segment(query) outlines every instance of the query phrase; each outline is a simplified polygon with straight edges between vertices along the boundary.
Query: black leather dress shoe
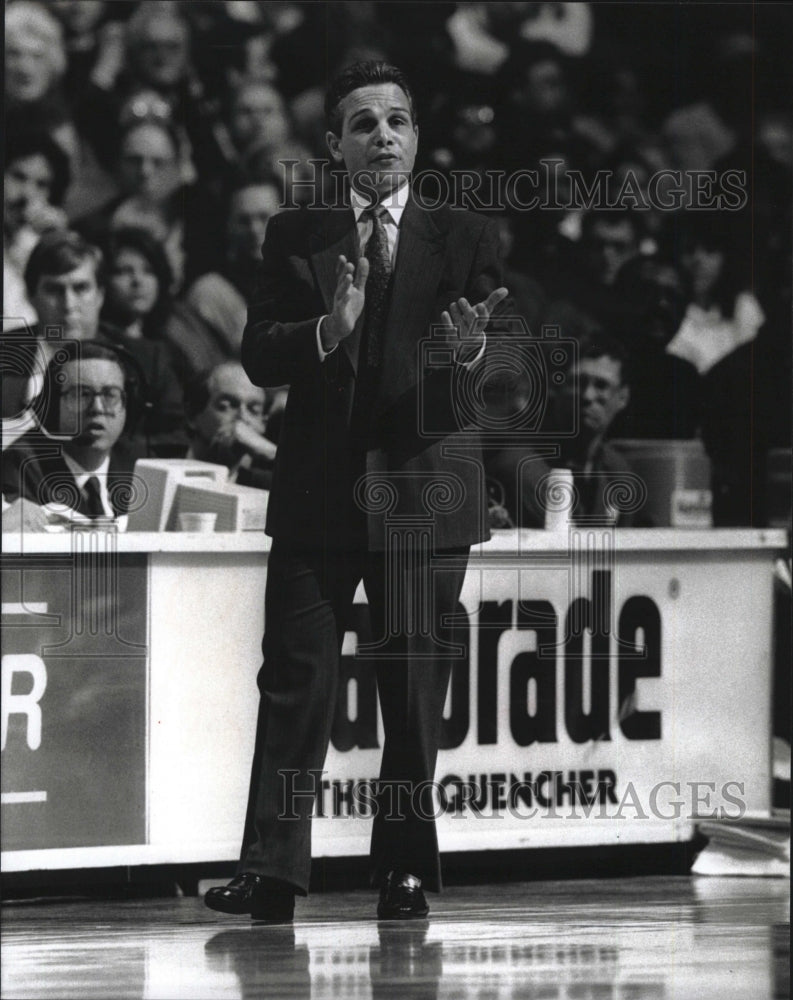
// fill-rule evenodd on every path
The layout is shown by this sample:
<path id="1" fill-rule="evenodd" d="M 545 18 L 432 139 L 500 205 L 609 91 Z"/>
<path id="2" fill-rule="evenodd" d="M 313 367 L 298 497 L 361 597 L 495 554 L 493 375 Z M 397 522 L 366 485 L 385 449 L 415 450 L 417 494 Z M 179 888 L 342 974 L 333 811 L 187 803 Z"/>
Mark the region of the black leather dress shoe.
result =
<path id="1" fill-rule="evenodd" d="M 381 889 L 377 911 L 378 919 L 385 920 L 394 919 L 398 920 L 421 919 L 427 916 L 430 911 L 421 887 L 421 880 L 417 877 L 408 873 L 391 871 L 387 876 Z"/>
<path id="2" fill-rule="evenodd" d="M 236 877 L 226 887 L 214 887 L 208 890 L 204 897 L 205 905 L 214 910 L 229 914 L 250 914 L 253 920 L 258 922 L 279 923 L 288 923 L 292 921 L 294 913 L 294 892 L 287 887 L 264 877 L 253 873 L 243 873 Z"/>

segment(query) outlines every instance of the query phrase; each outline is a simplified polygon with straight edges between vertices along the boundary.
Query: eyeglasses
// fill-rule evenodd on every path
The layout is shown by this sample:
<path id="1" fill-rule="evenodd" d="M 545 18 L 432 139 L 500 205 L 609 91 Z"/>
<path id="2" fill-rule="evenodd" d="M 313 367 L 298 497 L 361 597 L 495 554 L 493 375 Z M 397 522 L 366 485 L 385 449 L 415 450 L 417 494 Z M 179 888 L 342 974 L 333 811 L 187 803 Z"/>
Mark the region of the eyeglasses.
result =
<path id="1" fill-rule="evenodd" d="M 77 404 L 83 409 L 89 408 L 93 403 L 94 399 L 100 398 L 105 412 L 114 412 L 126 404 L 126 394 L 123 389 L 116 386 L 106 386 L 99 389 L 93 389 L 87 386 L 71 386 L 61 391 L 61 398 L 65 400 L 72 405 Z"/>
<path id="2" fill-rule="evenodd" d="M 133 123 L 153 121 L 171 124 L 173 120 L 173 113 L 169 103 L 154 93 L 145 92 L 131 98 L 122 108 L 119 117 L 122 128 L 129 126 Z"/>

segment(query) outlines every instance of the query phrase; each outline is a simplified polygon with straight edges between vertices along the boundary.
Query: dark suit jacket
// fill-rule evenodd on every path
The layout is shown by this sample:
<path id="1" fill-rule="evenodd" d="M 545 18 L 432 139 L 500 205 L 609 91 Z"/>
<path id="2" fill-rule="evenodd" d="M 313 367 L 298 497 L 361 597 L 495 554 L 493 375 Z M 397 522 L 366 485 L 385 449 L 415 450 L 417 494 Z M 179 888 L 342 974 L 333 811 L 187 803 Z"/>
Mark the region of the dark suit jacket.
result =
<path id="1" fill-rule="evenodd" d="M 40 505 L 55 503 L 66 505 L 87 514 L 81 507 L 82 500 L 74 478 L 62 456 L 62 443 L 36 430 L 27 432 L 2 453 L 2 494 L 10 502 L 22 497 Z M 127 454 L 123 446 L 118 446 L 111 454 L 107 484 L 109 499 L 116 515 L 125 514 L 136 493 L 133 481 L 133 457 Z"/>
<path id="2" fill-rule="evenodd" d="M 250 305 L 242 345 L 242 361 L 251 380 L 261 386 L 290 385 L 268 511 L 267 533 L 299 544 L 327 546 L 347 545 L 354 538 L 379 551 L 385 544 L 387 516 L 428 517 L 433 524 L 435 547 L 444 549 L 476 543 L 489 537 L 481 453 L 475 429 L 457 417 L 455 380 L 466 370 L 447 358 L 428 357 L 426 341 L 449 303 L 462 296 L 479 303 L 499 284 L 498 239 L 495 224 L 470 213 L 443 208 L 429 212 L 411 198 L 402 217 L 385 335 L 379 388 L 366 420 L 366 444 L 360 444 L 360 427 L 353 426 L 353 409 L 363 317 L 354 331 L 323 363 L 319 359 L 316 341 L 317 318 L 332 311 L 337 256 L 358 257 L 358 238 L 351 208 L 287 212 L 271 218 L 264 243 L 260 282 Z M 382 490 L 372 493 L 365 522 L 352 501 L 354 483 L 363 472 L 381 475 Z"/>

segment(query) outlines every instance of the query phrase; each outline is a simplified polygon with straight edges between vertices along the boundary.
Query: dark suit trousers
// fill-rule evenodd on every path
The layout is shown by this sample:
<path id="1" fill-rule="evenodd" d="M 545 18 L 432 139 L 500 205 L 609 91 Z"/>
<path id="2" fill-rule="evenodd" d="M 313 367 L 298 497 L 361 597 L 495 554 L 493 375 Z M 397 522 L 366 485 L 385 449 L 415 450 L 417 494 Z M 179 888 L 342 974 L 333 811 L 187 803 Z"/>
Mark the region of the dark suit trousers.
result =
<path id="1" fill-rule="evenodd" d="M 264 662 L 257 679 L 261 697 L 240 869 L 290 883 L 301 895 L 307 893 L 310 873 L 312 795 L 286 794 L 286 788 L 310 793 L 319 783 L 329 742 L 336 702 L 341 646 L 356 586 L 363 578 L 369 604 L 373 636 L 384 639 L 389 658 L 377 660 L 377 681 L 385 734 L 377 812 L 373 826 L 371 858 L 373 883 L 378 883 L 390 868 L 400 868 L 421 877 L 427 890 L 439 891 L 441 886 L 437 838 L 430 795 L 412 792 L 433 779 L 452 660 L 443 645 L 452 630 L 442 620 L 456 609 L 465 575 L 468 547 L 435 555 L 402 552 L 400 559 L 388 559 L 383 553 L 301 551 L 276 541 L 270 554 L 265 602 Z M 417 618 L 393 611 L 407 608 L 423 606 Z"/>

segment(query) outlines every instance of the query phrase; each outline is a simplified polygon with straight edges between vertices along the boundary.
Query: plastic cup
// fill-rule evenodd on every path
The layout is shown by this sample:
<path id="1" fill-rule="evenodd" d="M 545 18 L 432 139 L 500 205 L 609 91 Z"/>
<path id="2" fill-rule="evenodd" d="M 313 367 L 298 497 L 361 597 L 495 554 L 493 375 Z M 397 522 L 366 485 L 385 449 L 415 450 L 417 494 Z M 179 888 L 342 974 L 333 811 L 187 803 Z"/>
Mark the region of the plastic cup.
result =
<path id="1" fill-rule="evenodd" d="M 572 470 L 566 469 L 556 469 L 551 469 L 544 479 L 545 493 L 545 529 L 551 531 L 566 531 L 569 527 L 574 499 L 574 487 Z"/>

